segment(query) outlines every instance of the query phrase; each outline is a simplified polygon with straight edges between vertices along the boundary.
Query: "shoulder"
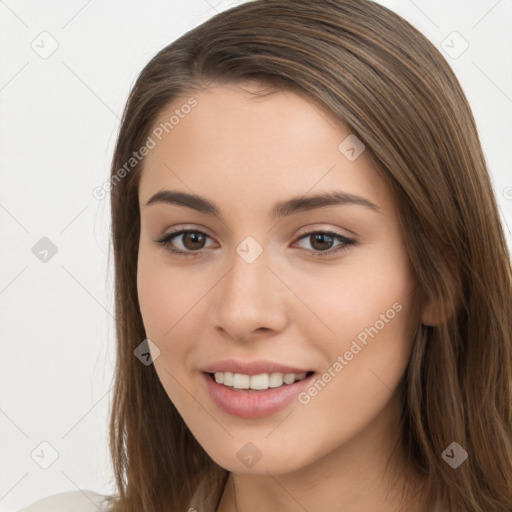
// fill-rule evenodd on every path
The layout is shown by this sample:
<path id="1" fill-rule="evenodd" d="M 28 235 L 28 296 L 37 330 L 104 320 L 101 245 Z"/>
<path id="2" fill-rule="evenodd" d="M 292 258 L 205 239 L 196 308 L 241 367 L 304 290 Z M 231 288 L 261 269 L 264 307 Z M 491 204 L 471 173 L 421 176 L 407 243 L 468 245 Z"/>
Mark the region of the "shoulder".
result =
<path id="1" fill-rule="evenodd" d="M 17 512 L 68 512 L 71 510 L 74 512 L 106 512 L 106 508 L 108 504 L 107 500 L 108 496 L 102 495 L 89 490 L 78 490 L 52 495 L 39 500 L 26 507 Z"/>

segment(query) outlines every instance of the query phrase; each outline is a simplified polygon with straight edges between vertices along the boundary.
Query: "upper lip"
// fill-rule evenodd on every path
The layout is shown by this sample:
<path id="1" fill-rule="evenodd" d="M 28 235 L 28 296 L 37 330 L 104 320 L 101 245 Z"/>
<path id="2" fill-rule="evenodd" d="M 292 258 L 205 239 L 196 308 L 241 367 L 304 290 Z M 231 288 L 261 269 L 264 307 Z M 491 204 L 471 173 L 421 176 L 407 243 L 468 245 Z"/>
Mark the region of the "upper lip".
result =
<path id="1" fill-rule="evenodd" d="M 281 363 L 267 360 L 242 361 L 231 359 L 226 359 L 208 365 L 202 368 L 202 371 L 207 373 L 226 372 L 236 373 L 250 375 L 256 375 L 266 373 L 272 373 L 277 372 L 285 374 L 293 373 L 295 374 L 306 373 L 312 370 L 285 365 Z"/>

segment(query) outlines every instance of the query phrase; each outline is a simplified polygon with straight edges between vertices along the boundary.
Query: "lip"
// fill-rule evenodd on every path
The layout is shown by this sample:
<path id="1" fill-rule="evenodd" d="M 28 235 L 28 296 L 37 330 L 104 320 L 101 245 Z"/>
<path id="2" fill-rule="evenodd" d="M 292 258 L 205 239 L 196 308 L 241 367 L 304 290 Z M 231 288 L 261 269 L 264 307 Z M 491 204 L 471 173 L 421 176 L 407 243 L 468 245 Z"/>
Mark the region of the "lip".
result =
<path id="1" fill-rule="evenodd" d="M 256 375 L 264 373 L 269 373 L 278 372 L 286 374 L 287 373 L 293 373 L 298 374 L 313 371 L 311 368 L 302 368 L 285 365 L 281 363 L 265 360 L 242 361 L 233 359 L 228 359 L 216 362 L 212 364 L 208 365 L 200 370 L 207 373 L 224 372 L 228 372 L 249 375 Z"/>
<path id="2" fill-rule="evenodd" d="M 274 388 L 269 388 L 263 391 L 249 390 L 235 390 L 218 383 L 213 379 L 210 373 L 201 372 L 201 377 L 205 385 L 207 392 L 214 403 L 225 413 L 235 416 L 249 419 L 262 417 L 273 414 L 289 405 L 297 396 L 301 392 L 310 385 L 312 378 L 317 374 L 314 373 L 300 381 L 288 385 L 284 383 L 282 387 Z M 251 374 L 259 374 L 257 372 Z"/>

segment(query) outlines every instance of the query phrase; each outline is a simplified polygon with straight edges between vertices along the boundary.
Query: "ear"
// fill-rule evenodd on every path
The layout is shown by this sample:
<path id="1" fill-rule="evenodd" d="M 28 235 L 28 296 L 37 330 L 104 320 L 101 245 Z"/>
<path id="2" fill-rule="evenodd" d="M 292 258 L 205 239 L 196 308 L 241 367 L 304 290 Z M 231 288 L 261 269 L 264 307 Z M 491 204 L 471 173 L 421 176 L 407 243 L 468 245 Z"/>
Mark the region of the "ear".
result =
<path id="1" fill-rule="evenodd" d="M 424 307 L 421 318 L 421 323 L 426 326 L 435 326 L 440 324 L 441 320 L 439 317 L 439 313 L 436 309 L 435 304 L 429 303 Z"/>
<path id="2" fill-rule="evenodd" d="M 435 327 L 447 322 L 455 313 L 456 308 L 455 305 L 450 305 L 449 303 L 445 303 L 443 308 L 441 305 L 441 301 L 430 301 L 424 306 L 421 317 L 421 321 L 423 325 L 428 326 Z"/>

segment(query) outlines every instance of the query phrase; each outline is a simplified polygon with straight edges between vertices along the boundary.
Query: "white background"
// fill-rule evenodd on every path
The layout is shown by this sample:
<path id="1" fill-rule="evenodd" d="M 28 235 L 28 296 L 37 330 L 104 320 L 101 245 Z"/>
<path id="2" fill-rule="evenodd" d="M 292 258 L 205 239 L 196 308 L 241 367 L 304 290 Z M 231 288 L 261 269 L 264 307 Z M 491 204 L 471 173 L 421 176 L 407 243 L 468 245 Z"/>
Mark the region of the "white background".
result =
<path id="1" fill-rule="evenodd" d="M 109 202 L 93 198 L 92 189 L 108 180 L 110 162 L 122 110 L 135 77 L 152 56 L 183 33 L 237 2 L 213 0 L 163 1 L 62 0 L 46 2 L 7 0 L 0 2 L 0 236 L 2 245 L 0 271 L 1 353 L 0 366 L 0 512 L 14 511 L 44 496 L 79 489 L 89 489 L 109 494 L 112 475 L 107 446 L 107 416 L 110 405 L 114 357 L 112 271 L 109 267 Z M 404 17 L 428 37 L 441 50 L 457 74 L 472 107 L 504 220 L 512 227 L 512 0 L 381 0 L 383 4 Z M 455 60 L 443 52 L 442 42 L 455 30 L 470 44 L 468 50 Z M 44 264 L 32 253 L 32 248 L 42 237 L 48 237 L 59 251 Z M 45 30 L 59 43 L 56 51 L 44 60 L 33 50 Z M 50 461 L 51 450 L 40 443 L 49 442 L 59 457 L 45 470 L 34 461 Z"/>

